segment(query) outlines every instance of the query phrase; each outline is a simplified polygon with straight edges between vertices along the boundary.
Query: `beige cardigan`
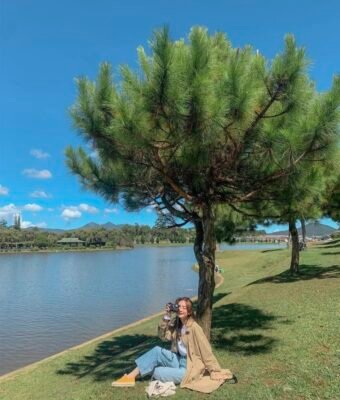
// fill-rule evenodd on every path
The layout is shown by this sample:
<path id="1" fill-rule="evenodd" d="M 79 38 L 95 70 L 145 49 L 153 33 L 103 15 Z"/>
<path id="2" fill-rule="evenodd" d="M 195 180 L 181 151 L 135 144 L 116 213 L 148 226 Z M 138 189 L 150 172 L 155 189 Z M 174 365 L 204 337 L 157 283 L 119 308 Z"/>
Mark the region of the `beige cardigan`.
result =
<path id="1" fill-rule="evenodd" d="M 230 370 L 221 368 L 217 360 L 212 352 L 211 346 L 202 329 L 194 319 L 190 318 L 186 325 L 186 333 L 182 336 L 182 340 L 187 349 L 187 371 L 181 383 L 180 387 L 189 389 L 205 393 L 210 393 L 215 390 L 225 382 L 225 380 L 231 379 L 233 375 Z M 168 321 L 162 319 L 159 324 L 158 331 L 159 337 L 164 341 L 171 341 L 171 351 L 178 353 L 177 345 L 178 331 L 176 324 L 176 320 Z"/>

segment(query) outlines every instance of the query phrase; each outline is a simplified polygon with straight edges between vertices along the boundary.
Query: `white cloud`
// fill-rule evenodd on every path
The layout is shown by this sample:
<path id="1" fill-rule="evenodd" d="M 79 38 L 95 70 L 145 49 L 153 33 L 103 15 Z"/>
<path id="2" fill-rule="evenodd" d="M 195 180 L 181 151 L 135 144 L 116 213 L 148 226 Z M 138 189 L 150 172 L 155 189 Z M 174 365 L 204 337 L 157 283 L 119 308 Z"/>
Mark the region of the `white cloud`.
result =
<path id="1" fill-rule="evenodd" d="M 37 198 L 49 198 L 52 196 L 48 194 L 45 191 L 41 190 L 35 190 L 34 192 L 30 193 L 30 197 Z"/>
<path id="2" fill-rule="evenodd" d="M 94 159 L 98 159 L 99 158 L 99 154 L 97 150 L 93 150 L 89 155 L 90 157 Z"/>
<path id="3" fill-rule="evenodd" d="M 21 221 L 21 228 L 25 229 L 31 227 L 32 227 L 32 222 L 30 221 Z"/>
<path id="4" fill-rule="evenodd" d="M 9 204 L 1 207 L 0 208 L 0 219 L 5 219 L 8 223 L 12 223 L 14 215 L 19 213 L 21 211 L 12 203 Z"/>
<path id="5" fill-rule="evenodd" d="M 95 214 L 99 212 L 97 208 L 84 203 L 82 203 L 77 206 L 63 206 L 63 212 L 61 213 L 61 217 L 65 219 L 67 222 L 67 220 L 80 218 L 82 216 L 82 212 L 90 213 L 91 214 Z"/>
<path id="6" fill-rule="evenodd" d="M 35 224 L 34 224 L 30 221 L 21 221 L 21 228 L 25 229 L 28 228 L 36 227 L 41 228 L 46 228 L 47 226 L 48 225 L 44 222 L 42 222 Z"/>
<path id="7" fill-rule="evenodd" d="M 73 208 L 75 207 L 71 207 L 69 208 L 65 208 L 62 213 L 61 216 L 63 219 L 67 221 L 71 219 L 77 219 L 81 217 L 82 215 L 82 214 L 79 210 L 75 209 Z"/>
<path id="8" fill-rule="evenodd" d="M 150 205 L 145 209 L 146 211 L 146 212 L 150 213 L 154 211 L 158 208 L 158 204 L 156 203 L 154 203 Z"/>
<path id="9" fill-rule="evenodd" d="M 86 146 L 89 150 L 89 156 L 94 159 L 100 158 L 99 157 L 99 155 L 98 150 L 97 150 L 95 145 L 93 144 L 95 143 L 87 143 Z"/>
<path id="10" fill-rule="evenodd" d="M 3 196 L 8 195 L 9 191 L 9 190 L 8 188 L 3 186 L 0 184 L 0 196 L 3 195 Z"/>
<path id="11" fill-rule="evenodd" d="M 38 212 L 42 210 L 43 209 L 40 205 L 32 203 L 33 204 L 28 204 L 24 205 L 23 210 L 33 212 Z"/>
<path id="12" fill-rule="evenodd" d="M 23 228 L 34 227 L 40 227 L 42 228 L 47 226 L 48 225 L 44 222 L 37 223 L 33 223 L 30 221 L 25 221 L 22 216 L 21 214 L 21 210 L 32 211 L 34 212 L 39 211 L 43 208 L 36 204 L 26 204 L 26 205 L 22 207 L 18 207 L 16 206 L 12 203 L 11 203 L 0 208 L 0 219 L 5 219 L 10 225 L 13 223 L 15 214 L 16 215 L 20 215 L 21 219 L 21 227 Z"/>
<path id="13" fill-rule="evenodd" d="M 176 210 L 183 211 L 183 207 L 179 204 L 176 204 L 173 206 Z"/>
<path id="14" fill-rule="evenodd" d="M 112 209 L 108 208 L 105 208 L 104 212 L 107 214 L 112 213 L 118 214 L 119 212 L 120 211 L 116 208 L 110 208 Z"/>
<path id="15" fill-rule="evenodd" d="M 24 169 L 22 172 L 24 175 L 30 178 L 43 179 L 48 179 L 52 177 L 52 175 L 50 171 L 46 169 L 42 170 L 30 169 Z"/>
<path id="16" fill-rule="evenodd" d="M 31 155 L 38 159 L 45 159 L 50 157 L 50 154 L 39 149 L 32 149 L 30 152 Z"/>
<path id="17" fill-rule="evenodd" d="M 84 203 L 81 203 L 78 208 L 79 208 L 80 211 L 86 212 L 91 214 L 95 214 L 99 212 L 99 210 L 97 208 Z"/>

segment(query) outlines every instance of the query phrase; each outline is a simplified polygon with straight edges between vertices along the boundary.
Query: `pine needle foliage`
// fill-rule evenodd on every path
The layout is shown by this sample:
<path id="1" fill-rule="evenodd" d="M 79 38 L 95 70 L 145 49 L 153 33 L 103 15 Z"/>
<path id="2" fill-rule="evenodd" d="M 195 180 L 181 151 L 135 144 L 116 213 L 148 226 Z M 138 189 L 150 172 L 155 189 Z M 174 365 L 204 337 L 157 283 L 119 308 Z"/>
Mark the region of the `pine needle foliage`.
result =
<path id="1" fill-rule="evenodd" d="M 308 74 L 308 62 L 304 49 L 297 46 L 292 35 L 286 36 L 283 50 L 270 62 L 250 46 L 235 49 L 223 32 L 210 35 L 205 27 L 193 27 L 186 39 L 172 40 L 168 28 L 155 31 L 149 43 L 149 49 L 138 48 L 139 69 L 135 71 L 128 66 L 121 66 L 119 79 L 114 81 L 111 66 L 107 63 L 102 63 L 95 83 L 84 77 L 77 80 L 78 96 L 70 111 L 75 130 L 98 151 L 98 159 L 93 159 L 82 149 L 67 148 L 66 153 L 68 167 L 78 176 L 85 187 L 98 193 L 111 202 L 120 202 L 129 210 L 136 210 L 149 205 L 156 205 L 158 212 L 171 215 L 174 223 L 181 221 L 194 223 L 197 230 L 195 253 L 202 271 L 214 267 L 215 238 L 211 228 L 214 222 L 214 207 L 221 204 L 232 205 L 259 201 L 277 195 L 281 182 L 289 176 L 293 179 L 297 166 L 303 162 L 308 169 L 314 160 L 326 157 L 337 140 L 339 117 L 340 79 L 336 76 L 329 92 L 318 94 Z M 213 276 L 208 285 L 211 299 L 214 284 Z M 208 278 L 200 273 L 200 282 Z"/>
<path id="2" fill-rule="evenodd" d="M 210 36 L 205 28 L 196 27 L 191 30 L 188 41 L 171 41 L 168 29 L 156 31 L 150 43 L 151 55 L 147 55 L 143 48 L 138 49 L 140 71 L 135 72 L 127 66 L 121 67 L 121 80 L 114 84 L 111 67 L 108 63 L 102 63 L 96 83 L 84 78 L 78 79 L 78 99 L 70 111 L 75 127 L 85 139 L 93 143 L 100 156 L 97 161 L 90 158 L 81 150 L 67 149 L 67 162 L 71 169 L 82 178 L 83 184 L 114 201 L 122 194 L 127 206 L 138 208 L 159 200 L 165 192 L 171 198 L 180 197 L 196 207 L 203 197 L 214 203 L 233 202 L 261 195 L 274 181 L 287 172 L 308 155 L 326 151 L 335 139 L 339 114 L 340 80 L 336 77 L 331 92 L 321 95 L 317 94 L 307 74 L 307 62 L 304 49 L 298 48 L 291 34 L 286 37 L 284 50 L 270 63 L 248 46 L 243 49 L 233 49 L 227 38 L 221 33 Z M 130 201 L 131 196 L 140 198 L 141 202 Z M 107 186 L 111 188 L 107 194 Z"/>

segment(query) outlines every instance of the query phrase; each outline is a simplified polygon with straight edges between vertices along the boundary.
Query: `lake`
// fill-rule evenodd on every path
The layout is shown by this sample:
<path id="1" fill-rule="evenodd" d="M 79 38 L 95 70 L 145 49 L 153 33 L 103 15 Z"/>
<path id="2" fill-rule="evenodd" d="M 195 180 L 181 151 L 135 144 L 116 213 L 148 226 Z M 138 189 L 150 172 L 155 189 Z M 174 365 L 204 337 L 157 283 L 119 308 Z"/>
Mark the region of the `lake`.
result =
<path id="1" fill-rule="evenodd" d="M 181 295 L 191 297 L 197 294 L 198 276 L 191 268 L 195 261 L 191 245 L 190 246 L 164 247 L 136 248 L 131 250 L 88 252 L 0 254 L 0 375 L 36 361 L 135 321 L 160 311 L 166 303 Z M 222 245 L 220 249 L 248 249 L 259 248 L 255 245 L 238 245 L 234 246 Z M 261 249 L 279 247 L 276 245 L 260 245 Z"/>

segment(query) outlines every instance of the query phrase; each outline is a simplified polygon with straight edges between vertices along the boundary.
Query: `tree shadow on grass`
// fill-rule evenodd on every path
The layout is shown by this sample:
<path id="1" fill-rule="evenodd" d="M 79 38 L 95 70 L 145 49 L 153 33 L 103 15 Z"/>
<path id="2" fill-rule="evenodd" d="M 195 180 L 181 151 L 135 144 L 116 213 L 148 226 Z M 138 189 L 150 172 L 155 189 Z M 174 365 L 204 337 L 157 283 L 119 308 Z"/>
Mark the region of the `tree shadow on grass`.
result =
<path id="1" fill-rule="evenodd" d="M 337 244 L 329 245 L 324 244 L 326 245 L 322 245 L 316 246 L 316 248 L 323 249 L 338 248 L 340 248 L 340 243 Z"/>
<path id="2" fill-rule="evenodd" d="M 262 253 L 274 252 L 286 250 L 286 248 L 279 248 L 275 249 L 271 249 L 263 250 L 260 252 Z"/>
<path id="3" fill-rule="evenodd" d="M 340 265 L 334 265 L 327 267 L 321 267 L 317 265 L 308 265 L 302 264 L 299 268 L 299 274 L 291 274 L 289 270 L 287 270 L 277 275 L 263 278 L 253 282 L 246 286 L 257 284 L 268 283 L 289 283 L 299 281 L 309 280 L 314 279 L 329 279 L 340 278 Z"/>
<path id="4" fill-rule="evenodd" d="M 85 356 L 77 362 L 68 362 L 63 369 L 58 370 L 56 374 L 63 375 L 72 375 L 78 378 L 82 378 L 91 375 L 95 381 L 100 381 L 113 380 L 119 377 L 123 374 L 135 368 L 135 359 L 158 344 L 163 347 L 170 347 L 170 344 L 163 342 L 155 336 L 139 334 L 133 335 L 121 335 L 110 340 L 105 340 L 98 345 L 92 354 Z M 218 293 L 214 295 L 213 302 L 217 302 L 230 293 Z M 144 378 L 149 380 L 149 377 Z M 156 332 L 156 323 L 155 330 Z"/>
<path id="5" fill-rule="evenodd" d="M 81 378 L 91 375 L 95 381 L 99 381 L 112 380 L 135 368 L 134 362 L 136 358 L 156 345 L 160 345 L 160 341 L 157 337 L 141 334 L 133 335 L 122 335 L 100 343 L 91 355 L 85 356 L 77 362 L 70 362 L 66 364 L 64 368 L 57 371 L 58 375 L 72 375 L 76 377 Z"/>
<path id="6" fill-rule="evenodd" d="M 215 348 L 238 353 L 249 356 L 261 353 L 266 353 L 271 352 L 277 341 L 276 339 L 262 334 L 261 330 L 271 329 L 273 322 L 282 318 L 265 313 L 261 310 L 245 304 L 233 303 L 216 308 L 213 313 L 212 336 L 212 342 Z M 282 320 L 282 323 L 291 323 L 287 320 Z"/>
<path id="7" fill-rule="evenodd" d="M 340 251 L 335 251 L 337 252 L 323 252 L 320 254 L 325 255 L 340 255 Z"/>
<path id="8" fill-rule="evenodd" d="M 320 244 L 315 248 L 324 248 L 322 249 L 329 248 L 336 248 L 340 247 L 340 239 L 336 239 L 336 240 L 329 241 L 325 243 Z"/>
<path id="9" fill-rule="evenodd" d="M 213 295 L 213 302 L 212 300 L 213 305 L 227 296 L 231 294 L 231 292 L 220 292 Z M 193 306 L 194 312 L 197 308 L 197 300 L 194 300 L 193 302 Z"/>
<path id="10" fill-rule="evenodd" d="M 277 340 L 254 330 L 270 329 L 273 322 L 280 318 L 263 312 L 256 308 L 242 304 L 235 303 L 220 306 L 214 309 L 213 318 L 212 343 L 215 348 L 247 355 L 270 352 Z M 140 334 L 133 335 L 122 335 L 99 343 L 92 354 L 86 355 L 76 361 L 66 363 L 64 367 L 56 372 L 60 375 L 71 375 L 77 378 L 90 377 L 95 381 L 111 381 L 132 370 L 135 366 L 135 359 L 157 345 L 170 347 L 155 336 Z M 223 298 L 227 293 L 221 293 L 214 297 Z M 290 323 L 286 319 L 284 323 Z"/>
<path id="11" fill-rule="evenodd" d="M 217 303 L 219 301 L 230 294 L 232 292 L 220 292 L 222 293 L 217 293 L 213 295 L 213 304 Z"/>

